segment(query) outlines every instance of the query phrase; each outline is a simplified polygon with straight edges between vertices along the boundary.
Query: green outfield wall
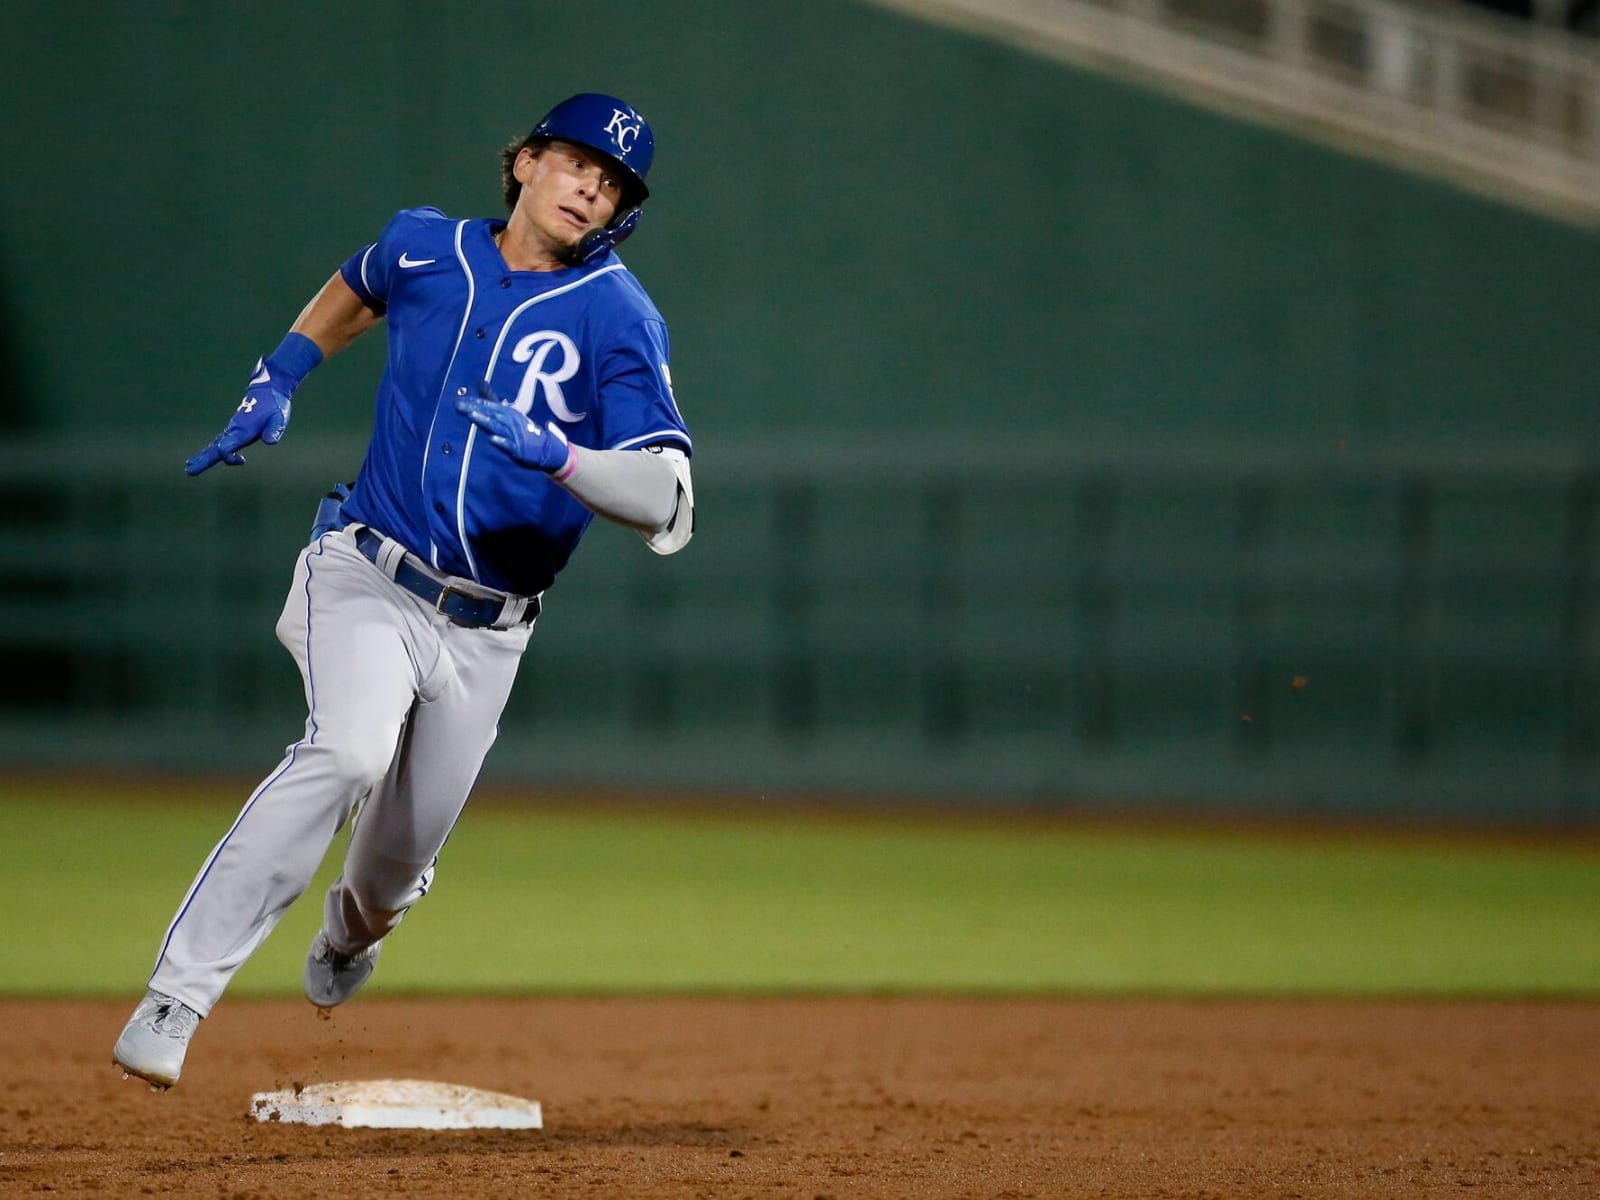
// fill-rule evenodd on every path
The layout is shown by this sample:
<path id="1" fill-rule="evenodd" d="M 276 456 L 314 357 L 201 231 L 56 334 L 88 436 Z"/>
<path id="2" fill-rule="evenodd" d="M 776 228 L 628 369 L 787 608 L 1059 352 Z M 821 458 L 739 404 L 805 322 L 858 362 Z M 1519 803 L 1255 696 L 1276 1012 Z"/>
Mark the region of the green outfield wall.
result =
<path id="1" fill-rule="evenodd" d="M 0 717 L 2 761 L 263 769 L 298 728 L 298 682 L 270 631 L 317 493 L 356 465 L 383 347 L 373 338 L 318 371 L 299 394 L 288 439 L 243 470 L 187 481 L 178 464 L 220 427 L 250 366 L 326 276 L 398 208 L 431 202 L 456 215 L 496 211 L 496 150 L 567 92 L 601 87 L 630 97 L 657 127 L 654 197 L 626 257 L 671 322 L 677 392 L 696 435 L 700 531 L 688 552 L 664 562 L 606 529 L 553 593 L 492 769 L 538 782 L 658 784 L 772 794 L 804 789 L 1169 807 L 1173 805 L 1589 823 L 1599 820 L 1596 588 L 1599 238 L 1325 147 L 858 3 L 709 3 L 596 14 L 538 4 L 336 6 L 23 4 L 13 9 L 0 131 L 0 439 L 0 661 L 15 680 Z"/>

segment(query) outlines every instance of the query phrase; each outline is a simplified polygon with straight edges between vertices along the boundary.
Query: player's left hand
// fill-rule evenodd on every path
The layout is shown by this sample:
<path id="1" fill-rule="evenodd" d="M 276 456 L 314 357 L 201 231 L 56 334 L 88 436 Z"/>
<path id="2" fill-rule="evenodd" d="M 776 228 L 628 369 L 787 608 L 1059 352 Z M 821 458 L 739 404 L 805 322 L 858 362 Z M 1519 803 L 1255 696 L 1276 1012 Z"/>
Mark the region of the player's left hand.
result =
<path id="1" fill-rule="evenodd" d="M 456 409 L 488 435 L 491 443 L 522 465 L 550 472 L 559 471 L 568 464 L 571 451 L 567 438 L 558 427 L 550 423 L 541 426 L 498 397 L 486 384 L 480 384 L 480 397 L 457 400 Z"/>

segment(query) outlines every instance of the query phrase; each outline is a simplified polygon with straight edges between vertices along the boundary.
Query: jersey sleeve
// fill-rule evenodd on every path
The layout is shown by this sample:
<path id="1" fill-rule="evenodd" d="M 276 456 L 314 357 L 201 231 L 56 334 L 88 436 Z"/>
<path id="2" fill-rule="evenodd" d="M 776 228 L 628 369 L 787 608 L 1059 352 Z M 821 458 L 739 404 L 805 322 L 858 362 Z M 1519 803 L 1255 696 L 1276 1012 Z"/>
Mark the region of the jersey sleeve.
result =
<path id="1" fill-rule="evenodd" d="M 648 445 L 674 445 L 692 455 L 693 444 L 673 395 L 670 365 L 670 346 L 665 324 L 658 319 L 648 319 L 625 328 L 603 358 L 598 387 L 603 408 L 604 449 L 636 449 Z"/>
<path id="2" fill-rule="evenodd" d="M 380 233 L 377 241 L 363 247 L 342 264 L 340 272 L 345 282 L 365 304 L 379 311 L 386 307 L 397 255 L 389 252 L 392 245 L 423 223 L 433 220 L 449 219 L 438 208 L 422 207 L 398 211 Z"/>

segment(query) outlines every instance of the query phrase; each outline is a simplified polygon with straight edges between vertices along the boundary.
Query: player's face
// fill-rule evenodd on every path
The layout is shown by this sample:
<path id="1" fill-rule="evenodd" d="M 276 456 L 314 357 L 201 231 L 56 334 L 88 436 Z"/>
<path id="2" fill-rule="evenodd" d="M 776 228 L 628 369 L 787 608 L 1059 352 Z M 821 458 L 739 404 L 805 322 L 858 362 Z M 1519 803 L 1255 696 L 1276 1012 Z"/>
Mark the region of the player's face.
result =
<path id="1" fill-rule="evenodd" d="M 561 141 L 552 141 L 536 153 L 526 148 L 519 155 L 513 172 L 523 187 L 519 203 L 539 235 L 553 248 L 574 247 L 588 231 L 605 226 L 615 214 L 622 197 L 622 180 L 603 158 L 588 149 Z"/>

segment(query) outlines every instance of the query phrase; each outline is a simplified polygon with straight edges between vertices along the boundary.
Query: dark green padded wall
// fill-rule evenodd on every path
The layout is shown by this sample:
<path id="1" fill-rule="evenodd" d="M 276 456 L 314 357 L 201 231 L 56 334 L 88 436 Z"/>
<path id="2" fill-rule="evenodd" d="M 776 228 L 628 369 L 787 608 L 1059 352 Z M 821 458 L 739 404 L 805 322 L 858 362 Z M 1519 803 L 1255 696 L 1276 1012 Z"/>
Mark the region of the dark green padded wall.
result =
<path id="1" fill-rule="evenodd" d="M 31 683 L 0 706 L 0 761 L 263 769 L 300 724 L 298 682 L 269 631 L 317 493 L 354 467 L 383 348 L 375 336 L 317 372 L 301 391 L 287 440 L 240 471 L 184 480 L 178 464 L 223 424 L 249 371 L 322 281 L 399 207 L 431 202 L 459 215 L 497 211 L 496 151 L 564 94 L 597 87 L 626 95 L 653 119 L 660 149 L 646 222 L 623 252 L 672 322 L 676 391 L 696 434 L 701 533 L 687 553 L 662 563 L 617 530 L 600 530 L 553 593 L 491 767 L 533 781 L 661 783 L 771 795 L 785 788 L 1330 811 L 1595 823 L 1600 816 L 1600 519 L 1593 311 L 1600 237 L 1100 77 L 844 0 L 643 2 L 609 13 L 493 0 L 462 6 L 167 3 L 12 5 L 0 99 L 0 584 L 0 669 Z"/>
<path id="2" fill-rule="evenodd" d="M 496 210 L 495 150 L 562 94 L 591 86 L 625 93 L 655 121 L 661 148 L 648 220 L 626 255 L 672 321 L 682 397 L 702 435 L 763 430 L 975 430 L 998 437 L 1041 429 L 1094 438 L 1362 439 L 1563 437 L 1594 432 L 1592 331 L 1582 321 L 1600 274 L 1600 240 L 1397 172 L 1053 63 L 843 0 L 752 5 L 735 0 L 627 5 L 626 16 L 501 1 L 449 7 L 399 0 L 380 9 L 351 6 L 170 3 L 108 17 L 101 5 L 34 5 L 13 19 L 3 90 L 0 263 L 26 388 L 6 401 L 39 425 L 63 427 L 67 411 L 97 413 L 117 426 L 209 428 L 260 350 L 270 347 L 312 290 L 397 207 L 428 202 L 462 214 Z M 377 347 L 363 347 L 310 383 L 301 419 L 332 430 L 363 425 Z"/>

